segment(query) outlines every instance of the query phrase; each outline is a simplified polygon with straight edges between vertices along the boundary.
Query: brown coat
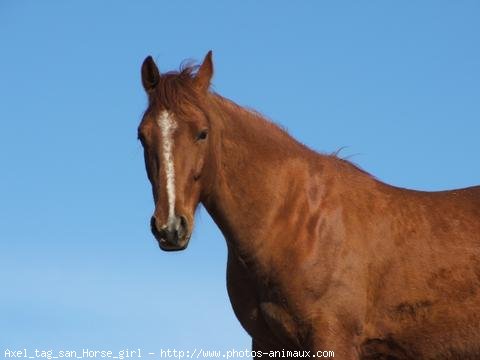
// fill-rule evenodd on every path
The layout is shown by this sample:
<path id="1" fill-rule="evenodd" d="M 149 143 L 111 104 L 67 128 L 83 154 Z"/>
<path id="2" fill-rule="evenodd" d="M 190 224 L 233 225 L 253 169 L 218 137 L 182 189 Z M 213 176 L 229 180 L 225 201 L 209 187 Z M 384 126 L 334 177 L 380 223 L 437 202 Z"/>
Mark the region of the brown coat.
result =
<path id="1" fill-rule="evenodd" d="M 284 131 L 252 111 L 248 111 L 207 90 L 213 70 L 210 52 L 196 74 L 190 67 L 179 73 L 160 75 L 153 61 L 147 58 L 142 68 L 142 78 L 151 102 L 139 128 L 140 137 L 150 150 L 145 154 L 156 201 L 152 230 L 167 251 L 186 248 L 193 225 L 193 214 L 198 203 L 202 202 L 225 236 L 228 246 L 227 287 L 235 315 L 253 339 L 253 349 L 266 351 L 287 349 L 312 351 L 333 350 L 337 359 L 480 359 L 480 187 L 438 192 L 411 191 L 384 184 L 345 160 L 316 153 L 294 140 Z M 165 178 L 160 164 L 152 172 L 152 158 L 161 159 L 162 142 L 153 123 L 163 110 L 174 115 L 178 127 L 174 136 L 175 175 L 181 187 L 176 196 L 175 212 L 186 219 L 186 236 L 168 244 L 160 226 L 166 219 L 166 199 L 161 194 Z M 205 127 L 209 136 L 199 145 L 184 134 L 196 134 Z"/>

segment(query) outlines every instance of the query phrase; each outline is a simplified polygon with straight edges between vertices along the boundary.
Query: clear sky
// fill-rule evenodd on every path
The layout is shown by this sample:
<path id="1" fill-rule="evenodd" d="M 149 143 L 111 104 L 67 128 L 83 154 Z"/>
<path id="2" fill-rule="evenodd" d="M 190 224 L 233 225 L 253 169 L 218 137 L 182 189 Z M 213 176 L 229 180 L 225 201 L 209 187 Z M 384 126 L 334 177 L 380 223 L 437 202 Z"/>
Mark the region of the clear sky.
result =
<path id="1" fill-rule="evenodd" d="M 480 184 L 480 3 L 476 1 L 168 1 L 0 1 L 0 9 L 0 350 L 8 348 L 103 349 L 141 348 L 152 352 L 163 348 L 250 348 L 250 341 L 233 315 L 225 289 L 226 246 L 223 238 L 205 211 L 200 211 L 193 239 L 185 253 L 161 253 L 149 231 L 148 222 L 154 207 L 135 130 L 147 103 L 139 78 L 142 60 L 151 53 L 162 72 L 177 69 L 184 58 L 200 59 L 212 48 L 215 66 L 214 90 L 243 105 L 255 108 L 288 129 L 297 138 L 318 151 L 331 152 L 345 146 L 341 154 L 390 184 L 432 191 Z"/>

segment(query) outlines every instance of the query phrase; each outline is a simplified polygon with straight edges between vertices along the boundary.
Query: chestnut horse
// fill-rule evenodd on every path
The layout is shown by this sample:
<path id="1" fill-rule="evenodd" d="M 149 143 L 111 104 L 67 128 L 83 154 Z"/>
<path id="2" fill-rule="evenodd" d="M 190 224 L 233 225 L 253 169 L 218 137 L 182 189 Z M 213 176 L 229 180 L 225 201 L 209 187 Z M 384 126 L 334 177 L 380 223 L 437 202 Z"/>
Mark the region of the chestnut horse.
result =
<path id="1" fill-rule="evenodd" d="M 150 227 L 162 251 L 185 250 L 191 235 L 196 207 L 202 203 L 222 232 L 228 245 L 227 289 L 235 315 L 253 340 L 253 351 L 285 350 L 317 352 L 331 349 L 337 359 L 480 359 L 480 187 L 434 192 L 413 191 L 384 184 L 349 162 L 332 155 L 322 155 L 299 143 L 280 128 L 253 111 L 245 109 L 209 90 L 213 70 L 211 51 L 199 67 L 185 67 L 178 72 L 160 73 L 151 57 L 146 57 L 141 70 L 143 86 L 150 101 L 137 132 L 143 145 L 147 174 L 152 185 L 155 208 Z"/>

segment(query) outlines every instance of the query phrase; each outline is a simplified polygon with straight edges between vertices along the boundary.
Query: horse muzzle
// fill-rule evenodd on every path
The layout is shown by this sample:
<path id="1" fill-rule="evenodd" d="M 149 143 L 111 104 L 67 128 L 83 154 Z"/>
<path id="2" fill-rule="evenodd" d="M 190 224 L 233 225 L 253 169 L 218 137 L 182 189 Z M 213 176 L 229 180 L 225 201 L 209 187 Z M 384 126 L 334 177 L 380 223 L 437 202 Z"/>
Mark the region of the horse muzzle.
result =
<path id="1" fill-rule="evenodd" d="M 153 216 L 150 222 L 151 230 L 158 243 L 161 250 L 166 251 L 178 251 L 183 250 L 187 247 L 190 237 L 190 229 L 186 217 L 182 216 L 176 216 L 168 221 L 167 225 L 163 226 L 158 226 L 158 222 L 155 216 Z"/>

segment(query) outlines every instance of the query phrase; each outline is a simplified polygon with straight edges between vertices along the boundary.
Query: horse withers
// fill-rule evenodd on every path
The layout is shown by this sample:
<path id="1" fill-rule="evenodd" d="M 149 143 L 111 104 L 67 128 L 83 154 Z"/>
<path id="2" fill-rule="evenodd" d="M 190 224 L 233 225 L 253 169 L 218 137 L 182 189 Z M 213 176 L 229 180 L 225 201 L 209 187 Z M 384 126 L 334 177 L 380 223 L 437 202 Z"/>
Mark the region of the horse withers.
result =
<path id="1" fill-rule="evenodd" d="M 245 109 L 209 90 L 213 70 L 212 53 L 208 52 L 200 67 L 187 66 L 177 72 L 160 73 L 151 57 L 146 57 L 141 70 L 143 86 L 148 96 L 148 105 L 138 130 L 138 136 L 143 144 L 147 174 L 152 186 L 155 209 L 150 222 L 152 232 L 163 251 L 185 250 L 193 230 L 195 208 L 202 203 L 222 232 L 228 244 L 227 287 L 234 313 L 251 338 L 254 351 L 288 350 L 305 351 L 333 350 L 337 359 L 480 359 L 480 187 L 434 192 L 413 191 L 385 184 L 350 163 L 333 155 L 322 155 L 299 143 L 279 127 L 252 111 Z"/>

